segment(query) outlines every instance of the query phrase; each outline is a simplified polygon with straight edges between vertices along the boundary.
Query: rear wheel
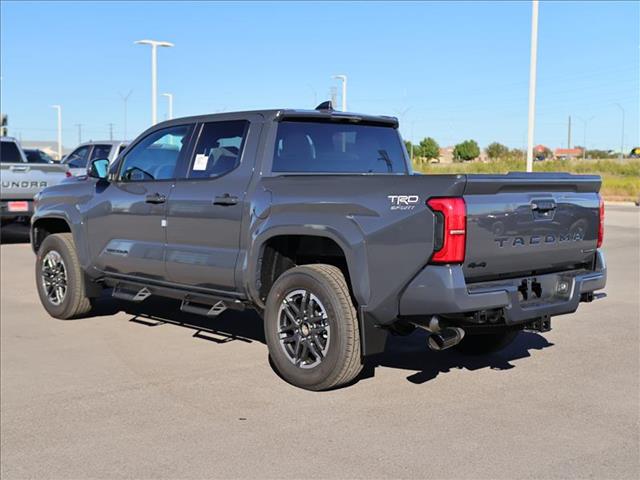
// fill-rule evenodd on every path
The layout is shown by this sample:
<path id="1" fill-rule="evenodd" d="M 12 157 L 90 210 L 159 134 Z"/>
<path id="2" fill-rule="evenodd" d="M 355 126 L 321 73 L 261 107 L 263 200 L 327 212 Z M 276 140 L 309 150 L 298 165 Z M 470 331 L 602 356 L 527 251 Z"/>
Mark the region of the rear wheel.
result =
<path id="1" fill-rule="evenodd" d="M 470 355 L 479 355 L 492 353 L 500 350 L 506 347 L 514 341 L 520 331 L 517 330 L 511 330 L 489 334 L 466 334 L 459 344 L 454 347 L 462 353 Z"/>
<path id="2" fill-rule="evenodd" d="M 360 334 L 356 311 L 350 296 L 347 283 L 340 269 L 331 265 L 316 264 L 292 268 L 281 275 L 274 284 L 268 296 L 264 317 L 265 321 L 265 335 L 273 363 L 279 374 L 291 384 L 309 390 L 326 390 L 346 384 L 355 378 L 362 369 L 360 353 Z"/>
<path id="3" fill-rule="evenodd" d="M 60 233 L 47 236 L 39 248 L 36 263 L 36 282 L 39 296 L 43 306 L 52 317 L 63 319 L 70 319 L 88 313 L 91 309 L 91 303 L 85 292 L 84 277 L 75 249 L 72 234 L 68 233 Z"/>

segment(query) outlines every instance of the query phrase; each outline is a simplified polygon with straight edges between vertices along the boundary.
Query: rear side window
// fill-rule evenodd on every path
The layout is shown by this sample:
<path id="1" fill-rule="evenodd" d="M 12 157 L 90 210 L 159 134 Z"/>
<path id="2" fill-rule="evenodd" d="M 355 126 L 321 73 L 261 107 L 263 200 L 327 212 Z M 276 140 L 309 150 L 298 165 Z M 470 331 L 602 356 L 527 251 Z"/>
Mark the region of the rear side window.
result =
<path id="1" fill-rule="evenodd" d="M 0 142 L 1 147 L 0 154 L 0 163 L 22 163 L 23 159 L 17 146 L 15 142 L 9 141 Z"/>
<path id="2" fill-rule="evenodd" d="M 94 145 L 91 155 L 90 160 L 99 159 L 109 159 L 109 155 L 111 150 L 111 145 Z"/>
<path id="3" fill-rule="evenodd" d="M 204 124 L 196 146 L 195 153 L 190 165 L 188 178 L 213 178 L 226 174 L 235 168 L 239 163 L 242 149 L 248 126 L 248 121 L 223 121 L 221 122 L 212 122 Z"/>
<path id="4" fill-rule="evenodd" d="M 272 172 L 356 173 L 407 173 L 403 147 L 397 131 L 391 127 L 334 123 L 284 121 L 279 124 L 274 152 Z"/>

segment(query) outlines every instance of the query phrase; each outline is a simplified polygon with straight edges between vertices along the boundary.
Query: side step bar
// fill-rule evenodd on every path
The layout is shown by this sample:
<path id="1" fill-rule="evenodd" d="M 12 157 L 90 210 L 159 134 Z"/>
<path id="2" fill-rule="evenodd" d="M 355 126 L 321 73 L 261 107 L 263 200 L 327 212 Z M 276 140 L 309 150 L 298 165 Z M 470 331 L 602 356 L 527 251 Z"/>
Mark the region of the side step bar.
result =
<path id="1" fill-rule="evenodd" d="M 141 302 L 148 298 L 151 294 L 151 291 L 146 287 L 139 288 L 136 290 L 125 289 L 121 284 L 117 284 L 113 289 L 112 293 L 112 297 L 124 300 L 135 302 Z"/>
<path id="2" fill-rule="evenodd" d="M 191 301 L 187 298 L 182 300 L 180 310 L 184 312 L 212 317 L 218 316 L 228 308 L 224 301 L 220 300 L 213 305 L 214 306 L 203 304 L 198 304 Z"/>
<path id="3" fill-rule="evenodd" d="M 186 313 L 201 315 L 209 317 L 216 317 L 228 309 L 239 310 L 245 310 L 245 303 L 239 299 L 201 293 L 193 293 L 180 289 L 161 286 L 144 285 L 133 282 L 124 281 L 113 279 L 106 279 L 105 284 L 113 287 L 112 297 L 137 303 L 141 303 L 152 295 L 156 295 L 164 297 L 176 299 L 181 301 L 180 310 Z"/>

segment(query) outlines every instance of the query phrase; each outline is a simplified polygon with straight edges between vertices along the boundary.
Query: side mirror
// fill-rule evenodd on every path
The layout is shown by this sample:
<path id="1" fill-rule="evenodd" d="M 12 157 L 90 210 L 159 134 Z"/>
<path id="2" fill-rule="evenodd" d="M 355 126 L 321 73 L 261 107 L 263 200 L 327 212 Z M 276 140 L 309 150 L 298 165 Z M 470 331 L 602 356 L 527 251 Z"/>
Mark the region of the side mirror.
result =
<path id="1" fill-rule="evenodd" d="M 109 160 L 105 158 L 91 160 L 88 171 L 88 176 L 99 179 L 103 180 L 107 178 L 108 174 L 109 164 Z"/>

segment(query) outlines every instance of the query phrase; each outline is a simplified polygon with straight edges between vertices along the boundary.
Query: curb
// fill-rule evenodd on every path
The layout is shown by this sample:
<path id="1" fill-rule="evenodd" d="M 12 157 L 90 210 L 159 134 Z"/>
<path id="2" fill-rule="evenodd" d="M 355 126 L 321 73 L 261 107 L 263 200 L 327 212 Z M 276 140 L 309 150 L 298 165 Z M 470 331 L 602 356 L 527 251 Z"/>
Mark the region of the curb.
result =
<path id="1" fill-rule="evenodd" d="M 605 199 L 605 205 L 620 206 L 632 206 L 630 207 L 640 206 L 636 203 L 631 201 L 609 201 Z"/>

